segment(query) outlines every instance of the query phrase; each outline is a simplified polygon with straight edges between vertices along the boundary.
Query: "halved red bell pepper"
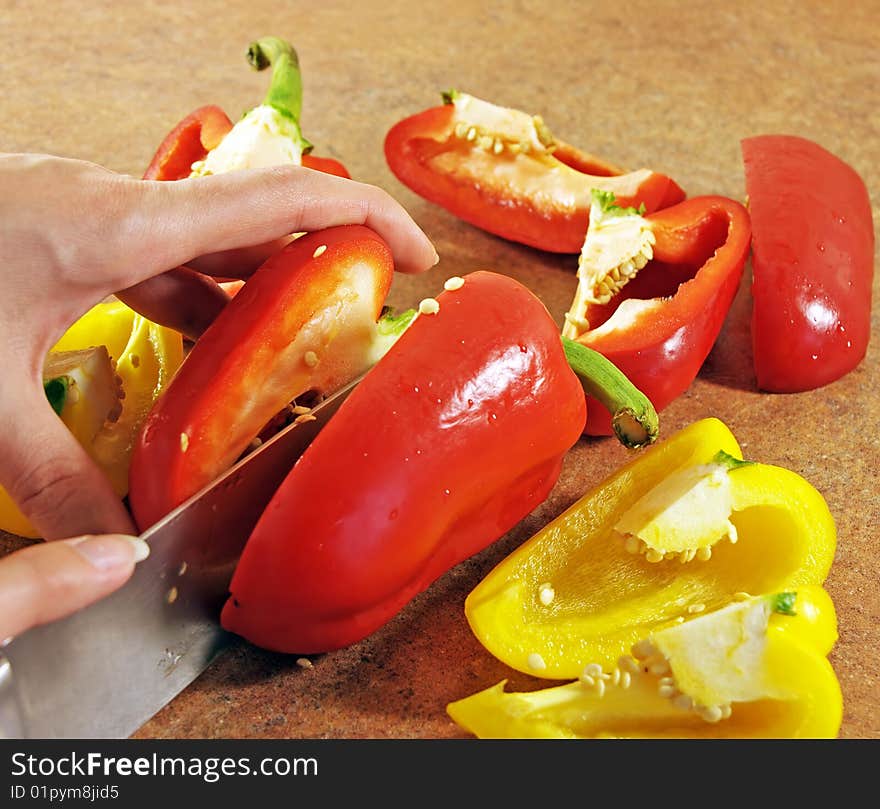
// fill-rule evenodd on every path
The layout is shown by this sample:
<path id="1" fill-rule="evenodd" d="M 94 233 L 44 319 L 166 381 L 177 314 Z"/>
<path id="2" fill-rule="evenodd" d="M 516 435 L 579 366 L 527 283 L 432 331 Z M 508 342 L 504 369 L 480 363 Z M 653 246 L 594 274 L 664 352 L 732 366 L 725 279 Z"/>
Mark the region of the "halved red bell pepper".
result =
<path id="1" fill-rule="evenodd" d="M 299 129 L 302 95 L 301 76 L 296 52 L 289 44 L 275 37 L 266 37 L 251 44 L 247 54 L 249 63 L 258 71 L 273 65 L 273 78 L 268 92 L 262 105 L 249 113 L 238 123 L 243 124 L 247 118 L 262 109 L 270 108 L 281 116 L 280 120 L 290 125 L 291 135 L 298 143 L 294 152 L 303 166 L 350 179 L 347 169 L 335 159 L 311 156 L 312 145 L 302 137 Z M 182 120 L 165 138 L 153 158 L 143 178 L 150 180 L 177 180 L 189 177 L 203 165 L 210 152 L 218 148 L 233 128 L 233 123 L 221 108 L 211 105 L 198 109 Z M 245 149 L 256 142 L 242 143 Z"/>
<path id="2" fill-rule="evenodd" d="M 586 413 L 581 385 L 569 366 L 556 325 L 541 302 L 528 289 L 506 276 L 480 271 L 446 285 L 447 291 L 419 307 L 422 313 L 351 394 L 283 481 L 250 537 L 230 585 L 230 597 L 222 613 L 222 625 L 258 645 L 281 652 L 322 652 L 356 642 L 381 626 L 441 574 L 501 536 L 545 499 L 560 473 L 563 456 L 582 434 Z"/>
<path id="3" fill-rule="evenodd" d="M 803 138 L 785 135 L 766 135 L 745 139 L 742 144 L 750 212 L 753 224 L 753 308 L 752 329 L 755 368 L 758 386 L 767 391 L 792 392 L 813 389 L 832 382 L 852 370 L 864 357 L 869 339 L 874 252 L 874 235 L 870 199 L 864 183 L 854 169 L 819 145 Z"/>
<path id="4" fill-rule="evenodd" d="M 553 138 L 542 119 L 513 109 L 499 107 L 465 94 L 454 92 L 443 95 L 446 104 L 420 112 L 395 124 L 387 134 L 384 147 L 387 163 L 396 177 L 413 191 L 470 223 L 499 236 L 548 251 L 573 254 L 580 250 L 588 225 L 592 188 L 612 191 L 623 205 L 644 204 L 649 212 L 683 200 L 685 194 L 670 177 L 645 169 L 626 173 L 621 169 Z"/>
<path id="5" fill-rule="evenodd" d="M 176 180 L 190 177 L 193 163 L 204 159 L 209 151 L 215 148 L 232 127 L 232 122 L 220 107 L 209 105 L 195 110 L 178 123 L 161 143 L 144 175 L 145 180 Z"/>
<path id="6" fill-rule="evenodd" d="M 749 249 L 751 229 L 748 211 L 737 202 L 720 196 L 699 196 L 643 217 L 637 210 L 618 207 L 609 193 L 594 192 L 593 210 L 580 261 L 578 289 L 562 333 L 604 355 L 647 395 L 658 412 L 689 387 L 713 346 L 737 290 Z M 594 435 L 610 434 L 610 422 L 606 409 L 590 404 L 587 433 Z"/>
<path id="7" fill-rule="evenodd" d="M 390 250 L 381 238 L 364 226 L 341 226 L 302 236 L 266 261 L 232 299 L 198 341 L 148 417 L 135 446 L 130 471 L 130 502 L 138 526 L 144 530 L 232 465 L 272 417 L 307 390 L 330 394 L 370 366 L 383 339 L 376 327 L 394 271 Z"/>

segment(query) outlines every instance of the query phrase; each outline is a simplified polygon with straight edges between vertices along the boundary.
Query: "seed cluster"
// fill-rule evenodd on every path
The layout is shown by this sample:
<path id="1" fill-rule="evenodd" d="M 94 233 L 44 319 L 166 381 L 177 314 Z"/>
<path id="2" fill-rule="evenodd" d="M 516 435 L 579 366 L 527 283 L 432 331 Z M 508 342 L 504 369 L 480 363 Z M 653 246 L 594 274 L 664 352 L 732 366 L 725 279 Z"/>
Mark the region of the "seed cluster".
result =
<path id="1" fill-rule="evenodd" d="M 634 644 L 631 650 L 633 662 L 638 666 L 640 671 L 656 676 L 658 680 L 658 692 L 660 696 L 668 699 L 678 708 L 695 713 L 707 722 L 714 723 L 730 717 L 732 713 L 732 707 L 729 703 L 709 706 L 699 705 L 688 695 L 681 692 L 678 688 L 668 660 L 650 640 L 644 639 Z M 705 609 L 704 605 L 691 605 Z"/>
<path id="2" fill-rule="evenodd" d="M 538 149 L 535 144 L 527 140 L 514 140 L 503 133 L 494 132 L 466 121 L 458 121 L 454 128 L 454 135 L 461 140 L 470 143 L 483 150 L 499 156 L 507 150 L 511 155 L 528 154 L 534 149 Z M 541 145 L 543 151 L 551 152 L 555 147 L 555 140 L 540 116 L 533 116 L 532 120 L 537 138 Z"/>
<path id="3" fill-rule="evenodd" d="M 616 687 L 627 689 L 631 686 L 634 676 L 639 673 L 638 666 L 632 658 L 626 657 L 619 660 L 618 665 L 610 672 L 605 672 L 600 664 L 594 662 L 587 664 L 579 678 L 580 683 L 600 699 L 604 696 L 608 687 Z"/>
<path id="4" fill-rule="evenodd" d="M 594 279 L 592 284 L 586 291 L 586 299 L 590 302 L 600 304 L 608 303 L 653 257 L 653 246 L 656 240 L 654 234 L 650 231 L 644 231 L 642 240 L 636 253 L 630 258 L 620 263 L 600 278 Z"/>
<path id="5" fill-rule="evenodd" d="M 698 548 L 691 548 L 679 551 L 671 550 L 666 552 L 650 547 L 645 541 L 634 535 L 622 535 L 625 550 L 629 553 L 635 555 L 643 555 L 649 563 L 658 563 L 665 560 L 672 560 L 678 558 L 683 565 L 696 559 L 700 561 L 709 561 L 713 555 L 712 546 L 706 546 Z M 736 544 L 738 537 L 737 528 L 728 519 L 726 537 L 732 544 Z"/>

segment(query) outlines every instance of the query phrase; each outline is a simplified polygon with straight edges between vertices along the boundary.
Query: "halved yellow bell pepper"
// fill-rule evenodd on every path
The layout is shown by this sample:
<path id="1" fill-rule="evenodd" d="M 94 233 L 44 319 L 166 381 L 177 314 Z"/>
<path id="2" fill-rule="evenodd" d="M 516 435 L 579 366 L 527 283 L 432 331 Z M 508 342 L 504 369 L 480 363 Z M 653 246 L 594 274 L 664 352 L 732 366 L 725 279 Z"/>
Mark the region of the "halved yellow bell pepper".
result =
<path id="1" fill-rule="evenodd" d="M 183 342 L 180 333 L 147 320 L 119 301 L 113 300 L 99 303 L 72 325 L 49 353 L 50 359 L 60 352 L 83 351 L 83 363 L 77 368 L 95 381 L 93 394 L 82 384 L 75 395 L 68 395 L 59 408 L 59 416 L 107 475 L 120 498 L 127 494 L 129 461 L 136 436 L 153 403 L 183 361 Z M 6 492 L 0 487 L 0 530 L 31 538 L 39 536 Z M 103 420 L 106 409 L 104 399 L 109 387 L 120 383 L 123 395 L 121 412 L 114 411 L 111 418 L 95 427 L 95 419 Z M 102 352 L 87 353 L 84 349 L 106 346 L 106 354 L 115 359 L 115 367 Z M 112 369 L 119 380 L 112 380 Z"/>
<path id="2" fill-rule="evenodd" d="M 622 656 L 611 672 L 591 663 L 577 682 L 529 693 L 504 693 L 504 682 L 448 706 L 447 710 L 455 722 L 481 738 L 758 738 L 831 738 L 837 735 L 843 714 L 840 687 L 826 656 L 836 638 L 836 622 L 830 598 L 819 586 L 805 586 L 792 593 L 747 598 L 687 622 L 655 631 L 633 646 L 632 656 Z"/>
<path id="3" fill-rule="evenodd" d="M 727 605 L 741 593 L 773 593 L 824 582 L 834 555 L 837 532 L 823 497 L 802 478 L 788 470 L 761 464 L 736 463 L 743 457 L 732 434 L 717 418 L 695 423 L 653 447 L 608 478 L 493 569 L 468 597 L 464 608 L 474 634 L 492 654 L 513 668 L 542 678 L 576 679 L 590 662 L 609 670 L 637 642 L 650 634 Z"/>

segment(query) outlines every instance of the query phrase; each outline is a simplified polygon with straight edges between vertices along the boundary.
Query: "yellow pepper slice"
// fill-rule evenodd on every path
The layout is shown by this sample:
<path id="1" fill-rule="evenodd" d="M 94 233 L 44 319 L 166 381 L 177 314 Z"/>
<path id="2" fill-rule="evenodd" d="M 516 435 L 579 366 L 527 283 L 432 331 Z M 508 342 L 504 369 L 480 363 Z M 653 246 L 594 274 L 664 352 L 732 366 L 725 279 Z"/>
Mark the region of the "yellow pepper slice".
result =
<path id="1" fill-rule="evenodd" d="M 61 418 L 108 476 L 117 494 L 122 498 L 127 494 L 129 461 L 137 434 L 153 403 L 183 361 L 183 340 L 179 333 L 147 320 L 119 301 L 114 300 L 99 303 L 72 325 L 53 348 L 51 352 L 76 351 L 95 346 L 106 346 L 108 354 L 115 359 L 115 372 L 120 378 L 124 396 L 121 413 L 115 421 L 109 422 L 95 434 L 93 430 L 84 430 L 84 420 L 95 417 L 84 401 L 67 404 L 61 412 Z M 39 536 L 6 492 L 0 487 L 0 530 L 31 538 Z M 87 433 L 94 436 L 90 441 L 83 437 Z"/>
<path id="2" fill-rule="evenodd" d="M 741 593 L 773 593 L 824 582 L 834 555 L 837 531 L 823 497 L 801 477 L 787 470 L 762 464 L 736 464 L 742 455 L 732 433 L 716 418 L 696 422 L 642 454 L 572 506 L 492 570 L 467 598 L 464 610 L 473 632 L 490 652 L 512 668 L 537 676 L 558 679 L 577 678 L 589 662 L 610 669 L 636 642 L 661 629 L 727 605 Z M 705 535 L 697 542 L 701 526 L 685 525 L 676 541 L 652 549 L 657 524 L 673 525 L 682 502 L 713 502 L 717 494 L 697 488 L 700 479 L 727 476 L 717 496 L 729 497 L 727 517 L 714 506 L 706 509 Z M 668 487 L 669 510 L 658 511 L 656 490 L 674 474 L 682 485 Z M 716 462 L 721 452 L 730 460 L 726 467 Z M 705 467 L 699 475 L 689 473 L 695 467 Z M 637 525 L 638 535 L 626 533 Z"/>
<path id="3" fill-rule="evenodd" d="M 825 655 L 836 634 L 836 621 L 830 599 L 821 588 L 806 586 L 782 597 L 784 614 L 772 612 L 779 596 L 755 597 L 653 634 L 633 647 L 634 657 L 622 658 L 612 674 L 592 668 L 577 682 L 529 693 L 504 693 L 504 682 L 448 706 L 447 711 L 456 723 L 482 738 L 831 738 L 837 735 L 842 717 L 842 700 L 839 684 Z M 701 697 L 713 705 L 699 704 Z"/>

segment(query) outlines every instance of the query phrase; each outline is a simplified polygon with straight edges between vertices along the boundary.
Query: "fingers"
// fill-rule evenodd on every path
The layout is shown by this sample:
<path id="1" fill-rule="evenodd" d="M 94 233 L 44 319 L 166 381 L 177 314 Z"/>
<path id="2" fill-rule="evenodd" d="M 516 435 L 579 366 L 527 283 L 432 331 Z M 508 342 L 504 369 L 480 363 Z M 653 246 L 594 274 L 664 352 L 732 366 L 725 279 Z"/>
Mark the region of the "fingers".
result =
<path id="1" fill-rule="evenodd" d="M 119 587 L 130 577 L 136 563 L 148 555 L 149 549 L 145 541 L 129 536 L 108 535 L 104 536 L 85 536 L 58 542 L 34 545 L 0 559 L 0 640 L 19 634 L 29 628 L 61 618 L 101 598 Z"/>
<path id="2" fill-rule="evenodd" d="M 4 458 L 0 470 L 0 482 L 40 534 L 47 539 L 97 532 L 129 534 L 136 532 L 128 513 L 105 476 L 48 404 L 41 386 L 25 384 L 16 387 L 13 382 L 16 378 L 12 368 L 6 368 L 10 388 L 4 387 L 0 404 L 0 457 Z"/>
<path id="3" fill-rule="evenodd" d="M 197 271 L 214 277 L 221 278 L 247 279 L 271 256 L 278 252 L 294 239 L 293 234 L 254 246 L 234 249 L 206 255 L 198 257 L 188 262 L 188 266 Z"/>
<path id="4" fill-rule="evenodd" d="M 116 293 L 117 297 L 133 309 L 155 323 L 177 330 L 193 341 L 197 339 L 229 301 L 229 296 L 212 278 L 185 267 L 178 267 Z"/>
<path id="5" fill-rule="evenodd" d="M 404 272 L 421 272 L 436 264 L 437 255 L 429 240 L 401 206 L 385 192 L 375 187 L 300 167 L 286 166 L 245 171 L 167 183 L 137 181 L 145 195 L 145 213 L 132 221 L 146 232 L 131 234 L 129 243 L 151 245 L 143 253 L 141 266 L 131 269 L 140 274 L 139 281 L 169 267 L 189 263 L 194 257 L 263 244 L 295 232 L 316 230 L 343 224 L 365 224 L 384 238 L 393 252 L 397 269 Z"/>

